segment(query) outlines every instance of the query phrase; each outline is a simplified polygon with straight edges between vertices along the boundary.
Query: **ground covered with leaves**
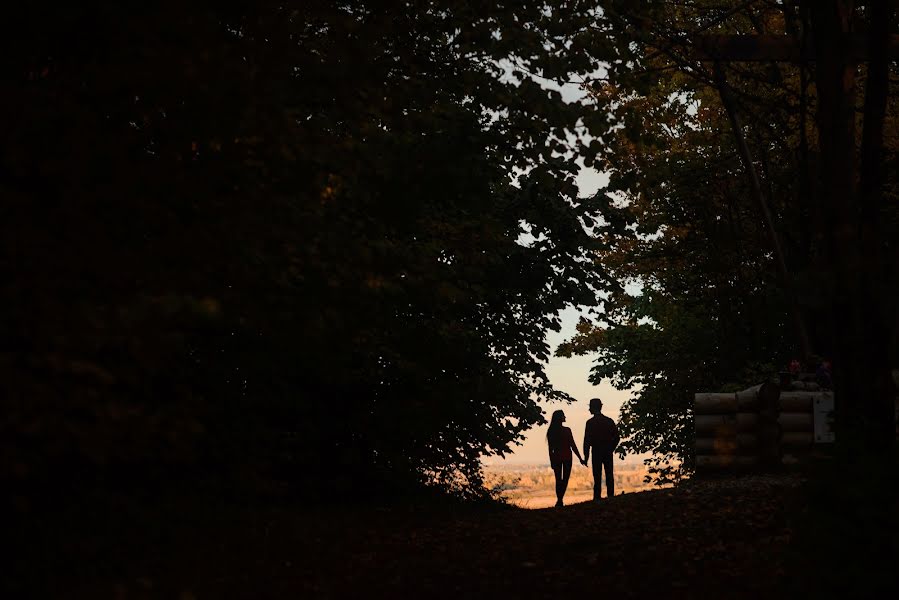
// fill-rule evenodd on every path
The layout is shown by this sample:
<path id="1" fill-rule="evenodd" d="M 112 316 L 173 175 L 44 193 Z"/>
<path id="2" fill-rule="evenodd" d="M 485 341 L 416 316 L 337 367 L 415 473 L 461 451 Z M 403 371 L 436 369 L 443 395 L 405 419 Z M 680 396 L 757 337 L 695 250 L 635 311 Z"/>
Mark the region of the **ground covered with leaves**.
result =
<path id="1" fill-rule="evenodd" d="M 153 508 L 139 508 L 131 497 L 90 514 L 81 509 L 61 510 L 33 525 L 26 538 L 22 521 L 12 539 L 18 544 L 7 584 L 16 597 L 155 598 L 269 598 L 419 597 L 442 598 L 544 596 L 567 593 L 632 597 L 779 597 L 789 595 L 817 575 L 804 564 L 794 541 L 797 516 L 802 514 L 801 480 L 795 476 L 756 476 L 691 482 L 677 488 L 622 495 L 598 504 L 584 503 L 557 509 L 527 510 L 501 506 L 420 505 L 413 508 L 297 508 L 283 503 L 260 508 L 258 503 L 185 503 L 184 498 L 154 501 Z"/>
<path id="2" fill-rule="evenodd" d="M 337 597 L 367 590 L 385 596 L 405 593 L 434 597 L 532 597 L 568 593 L 629 597 L 700 597 L 708 593 L 726 594 L 730 597 L 757 597 L 783 589 L 791 529 L 789 504 L 798 482 L 794 479 L 756 477 L 744 480 L 715 481 L 681 488 L 623 495 L 597 505 L 587 502 L 560 509 L 494 511 L 490 514 L 414 515 L 415 526 L 407 526 L 409 516 L 385 515 L 376 528 L 357 523 L 351 528 L 367 534 L 354 546 L 330 546 L 331 530 L 323 519 L 314 530 L 312 545 L 324 550 L 306 565 L 304 581 L 317 597 Z"/>

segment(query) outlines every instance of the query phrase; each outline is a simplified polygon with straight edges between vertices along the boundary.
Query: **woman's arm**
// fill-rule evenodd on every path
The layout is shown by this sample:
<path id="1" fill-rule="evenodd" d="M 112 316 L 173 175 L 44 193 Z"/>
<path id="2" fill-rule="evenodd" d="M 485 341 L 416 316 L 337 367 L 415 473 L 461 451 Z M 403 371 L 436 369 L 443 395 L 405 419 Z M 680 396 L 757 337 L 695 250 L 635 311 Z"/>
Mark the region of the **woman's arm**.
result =
<path id="1" fill-rule="evenodd" d="M 573 452 L 577 457 L 579 461 L 583 463 L 584 461 L 578 448 L 574 440 L 573 435 L 570 429 L 568 431 L 568 442 Z"/>

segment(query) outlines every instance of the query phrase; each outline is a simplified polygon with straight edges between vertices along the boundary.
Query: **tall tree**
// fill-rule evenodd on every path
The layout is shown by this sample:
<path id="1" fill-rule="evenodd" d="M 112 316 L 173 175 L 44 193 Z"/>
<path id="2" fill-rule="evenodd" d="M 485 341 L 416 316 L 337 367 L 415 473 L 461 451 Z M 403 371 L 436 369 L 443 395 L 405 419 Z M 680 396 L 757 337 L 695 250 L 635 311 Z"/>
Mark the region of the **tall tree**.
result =
<path id="1" fill-rule="evenodd" d="M 638 373 L 645 389 L 624 408 L 634 450 L 671 450 L 671 435 L 653 390 L 668 389 L 667 419 L 681 425 L 678 453 L 689 460 L 688 437 L 683 426 L 689 413 L 689 394 L 710 384 L 742 381 L 740 362 L 779 361 L 803 353 L 803 335 L 778 336 L 778 326 L 789 313 L 810 325 L 809 344 L 818 355 L 836 356 L 838 417 L 843 442 L 856 449 L 877 438 L 878 457 L 889 457 L 894 434 L 893 397 L 889 368 L 895 358 L 894 268 L 895 209 L 890 183 L 879 175 L 896 154 L 892 135 L 881 148 L 882 129 L 896 110 L 885 75 L 892 9 L 873 5 L 860 8 L 844 2 L 784 3 L 741 2 L 725 7 L 713 2 L 646 2 L 637 3 L 605 2 L 595 28 L 614 40 L 620 59 L 611 62 L 603 79 L 589 83 L 601 111 L 612 111 L 623 128 L 609 130 L 611 141 L 600 149 L 600 163 L 613 174 L 609 192 L 622 209 L 619 250 L 615 266 L 642 284 L 648 298 L 636 301 L 624 294 L 609 297 L 607 314 L 627 314 L 628 319 L 588 326 L 560 352 L 603 350 L 595 375 Z M 706 326 L 723 332 L 731 309 L 751 298 L 777 297 L 765 313 L 739 313 L 751 331 L 764 333 L 769 342 L 758 346 L 753 335 L 728 335 L 708 346 L 700 334 L 679 349 L 700 350 L 699 365 L 712 364 L 722 355 L 737 359 L 722 371 L 695 369 L 674 379 L 677 359 L 650 361 L 659 351 L 640 336 L 612 335 L 629 327 L 673 329 L 679 323 L 661 322 L 646 308 L 661 291 L 698 302 L 709 288 L 705 280 L 716 275 L 734 281 L 747 263 L 759 265 L 758 285 L 728 296 L 723 307 L 706 301 L 696 313 L 708 315 Z M 715 233 L 720 226 L 730 227 L 742 257 L 713 266 L 671 242 L 684 236 L 682 226 L 720 253 Z M 711 271 L 684 292 L 685 276 L 673 274 L 666 260 L 646 261 L 641 268 L 626 264 L 629 254 L 666 243 L 662 257 L 685 257 Z M 853 81 L 859 72 L 868 83 L 863 107 L 866 132 L 860 141 L 854 130 L 858 104 Z M 859 205 L 853 157 L 860 142 L 865 155 L 862 182 L 866 200 Z M 682 129 L 661 116 L 682 104 L 689 106 Z M 707 209 L 712 219 L 683 221 L 682 209 L 699 205 Z M 867 57 L 849 54 L 859 50 L 847 35 L 867 34 Z M 720 163 L 721 153 L 741 156 L 740 168 Z M 734 200 L 716 206 L 712 199 L 729 191 Z M 759 208 L 742 214 L 752 197 Z M 779 264 L 780 276 L 772 281 L 769 273 Z M 682 150 L 687 139 L 697 147 Z M 871 59 L 859 68 L 859 58 Z"/>
<path id="2" fill-rule="evenodd" d="M 533 79 L 596 69 L 598 59 L 571 47 L 572 34 L 585 24 L 584 3 L 536 3 L 525 7 L 483 2 L 318 2 L 172 3 L 132 7 L 98 1 L 46 12 L 38 5 L 19 5 L 6 14 L 2 84 L 3 296 L 4 463 L 24 482 L 95 473 L 124 475 L 135 463 L 220 466 L 249 462 L 255 472 L 277 465 L 316 473 L 310 479 L 358 485 L 396 483 L 476 484 L 482 455 L 507 451 L 527 428 L 543 420 L 536 400 L 568 398 L 549 384 L 542 364 L 549 351 L 543 336 L 564 305 L 593 303 L 604 277 L 588 267 L 592 240 L 584 231 L 596 218 L 594 206 L 577 198 L 574 179 L 580 111 Z"/>

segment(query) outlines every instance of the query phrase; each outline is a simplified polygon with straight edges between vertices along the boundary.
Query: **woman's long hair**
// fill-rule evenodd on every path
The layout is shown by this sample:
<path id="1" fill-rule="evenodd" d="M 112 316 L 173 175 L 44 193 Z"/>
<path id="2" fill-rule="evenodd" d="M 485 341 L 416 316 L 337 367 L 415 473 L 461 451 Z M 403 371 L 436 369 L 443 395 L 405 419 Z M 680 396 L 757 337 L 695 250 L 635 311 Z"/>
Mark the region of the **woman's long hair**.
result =
<path id="1" fill-rule="evenodd" d="M 547 432 L 547 440 L 548 444 L 551 449 L 556 448 L 562 443 L 563 426 L 562 421 L 564 414 L 563 410 L 556 410 L 552 415 L 550 423 Z"/>

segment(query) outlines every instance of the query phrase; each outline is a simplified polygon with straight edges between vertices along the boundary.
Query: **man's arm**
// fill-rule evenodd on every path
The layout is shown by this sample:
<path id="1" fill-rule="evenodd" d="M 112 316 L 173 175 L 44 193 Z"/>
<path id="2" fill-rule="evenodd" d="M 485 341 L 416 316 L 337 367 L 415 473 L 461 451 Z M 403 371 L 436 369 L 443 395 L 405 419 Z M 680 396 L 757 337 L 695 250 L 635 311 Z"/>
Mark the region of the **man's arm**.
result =
<path id="1" fill-rule="evenodd" d="M 619 443 L 620 439 L 618 430 L 617 425 L 612 419 L 613 443 L 612 448 L 613 452 L 617 447 Z"/>
<path id="2" fill-rule="evenodd" d="M 590 449 L 590 426 L 589 420 L 585 427 L 584 446 L 584 459 L 583 457 L 584 462 L 589 461 Z"/>

